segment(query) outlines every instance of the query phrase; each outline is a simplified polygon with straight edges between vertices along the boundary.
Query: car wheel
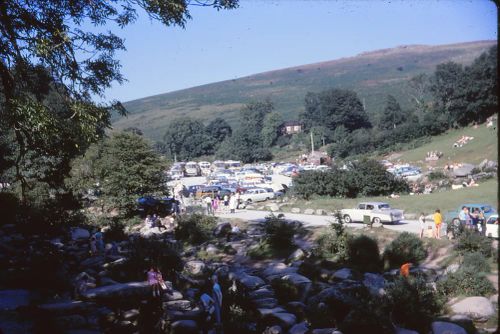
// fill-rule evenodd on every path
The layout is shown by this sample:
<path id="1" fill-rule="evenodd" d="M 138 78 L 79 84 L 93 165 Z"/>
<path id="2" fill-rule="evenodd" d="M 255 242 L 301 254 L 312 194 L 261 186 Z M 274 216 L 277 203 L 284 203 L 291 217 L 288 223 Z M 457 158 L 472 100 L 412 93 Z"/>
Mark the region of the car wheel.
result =
<path id="1" fill-rule="evenodd" d="M 344 216 L 343 218 L 345 223 L 352 223 L 352 220 L 350 216 L 348 215 L 344 215 Z"/>
<path id="2" fill-rule="evenodd" d="M 251 199 L 247 199 L 246 202 L 247 206 L 248 205 L 252 203 L 252 200 Z"/>
<path id="3" fill-rule="evenodd" d="M 377 217 L 374 217 L 372 222 L 377 224 L 381 223 L 381 219 Z"/>
<path id="4" fill-rule="evenodd" d="M 266 197 L 266 201 L 269 201 L 271 199 L 268 197 Z"/>

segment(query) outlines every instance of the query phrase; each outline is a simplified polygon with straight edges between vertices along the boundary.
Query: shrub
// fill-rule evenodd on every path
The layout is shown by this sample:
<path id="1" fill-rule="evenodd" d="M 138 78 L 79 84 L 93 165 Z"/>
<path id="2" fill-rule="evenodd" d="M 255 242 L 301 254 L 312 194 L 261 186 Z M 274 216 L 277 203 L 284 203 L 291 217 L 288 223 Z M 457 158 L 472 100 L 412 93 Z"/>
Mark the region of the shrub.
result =
<path id="1" fill-rule="evenodd" d="M 286 221 L 285 219 L 277 217 L 271 214 L 265 218 L 265 239 L 269 245 L 271 247 L 275 249 L 288 249 L 294 247 L 293 237 L 298 231 L 297 227 L 293 224 Z"/>
<path id="2" fill-rule="evenodd" d="M 377 241 L 365 235 L 361 235 L 348 240 L 347 245 L 347 251 L 348 263 L 357 269 L 361 271 L 376 272 L 381 270 L 381 263 Z"/>
<path id="3" fill-rule="evenodd" d="M 495 292 L 495 290 L 492 284 L 487 278 L 484 273 L 478 272 L 473 266 L 462 266 L 459 270 L 448 275 L 445 279 L 438 282 L 437 289 L 440 294 L 449 298 L 461 295 L 466 296 L 487 296 Z"/>
<path id="4" fill-rule="evenodd" d="M 338 231 L 330 230 L 320 235 L 316 240 L 316 244 L 313 250 L 313 255 L 321 258 L 328 259 L 333 259 L 337 261 L 343 262 L 348 260 L 349 256 L 348 251 L 348 246 L 349 240 L 353 237 L 340 228 Z M 332 226 L 341 225 L 339 224 L 332 224 Z"/>
<path id="5" fill-rule="evenodd" d="M 394 327 L 390 320 L 388 306 L 379 297 L 367 296 L 364 298 L 360 298 L 360 303 L 354 307 L 338 326 L 339 330 L 344 334 L 353 334 L 364 333 L 379 334 L 392 333 Z"/>
<path id="6" fill-rule="evenodd" d="M 422 260 L 426 258 L 427 254 L 422 242 L 418 237 L 408 232 L 403 232 L 385 248 L 384 255 L 384 260 L 386 267 L 397 268 L 403 264 L 409 262 L 414 264 L 418 264 Z"/>
<path id="7" fill-rule="evenodd" d="M 174 232 L 176 240 L 180 240 L 185 241 L 191 244 L 196 245 L 200 244 L 211 239 L 213 231 L 216 226 L 216 218 L 200 214 L 193 214 L 189 215 L 181 215 L 178 221 L 178 225 Z"/>
<path id="8" fill-rule="evenodd" d="M 463 267 L 468 267 L 473 269 L 477 272 L 481 272 L 488 273 L 490 272 L 490 266 L 488 262 L 482 253 L 478 252 L 472 252 L 474 253 L 469 253 L 464 255 L 462 266 Z"/>
<path id="9" fill-rule="evenodd" d="M 461 233 L 460 233 L 456 241 L 455 247 L 458 252 L 463 255 L 475 252 L 480 252 L 483 256 L 488 257 L 492 256 L 493 251 L 492 248 L 492 243 L 490 239 L 479 234 L 471 230 L 465 230 Z"/>
<path id="10" fill-rule="evenodd" d="M 429 286 L 424 278 L 416 276 L 407 278 L 399 277 L 392 283 L 387 285 L 386 290 L 386 301 L 392 311 L 392 321 L 401 327 L 409 329 L 413 329 L 421 333 L 428 333 L 430 324 L 434 317 L 442 311 L 444 305 L 443 301 L 430 285 Z"/>
<path id="11" fill-rule="evenodd" d="M 433 171 L 428 174 L 428 177 L 430 181 L 436 180 L 440 180 L 445 179 L 448 177 L 441 171 Z"/>

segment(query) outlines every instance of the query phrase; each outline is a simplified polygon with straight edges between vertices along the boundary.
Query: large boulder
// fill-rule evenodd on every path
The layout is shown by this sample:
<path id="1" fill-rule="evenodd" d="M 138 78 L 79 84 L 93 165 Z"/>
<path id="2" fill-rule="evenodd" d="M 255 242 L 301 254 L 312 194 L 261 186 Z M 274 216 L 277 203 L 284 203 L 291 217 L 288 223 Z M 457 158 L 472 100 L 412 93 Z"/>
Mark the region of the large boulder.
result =
<path id="1" fill-rule="evenodd" d="M 312 209 L 308 208 L 310 209 L 305 209 L 304 212 L 304 214 L 311 215 L 312 215 L 316 212 L 314 211 L 316 210 Z"/>
<path id="2" fill-rule="evenodd" d="M 309 329 L 308 325 L 306 322 L 302 322 L 297 324 L 296 324 L 290 328 L 289 332 L 287 333 L 292 334 L 304 334 L 308 333 Z"/>
<path id="3" fill-rule="evenodd" d="M 467 331 L 463 328 L 453 323 L 441 321 L 436 321 L 431 324 L 431 333 L 434 334 L 467 334 Z"/>
<path id="4" fill-rule="evenodd" d="M 254 290 L 264 285 L 265 285 L 265 283 L 260 277 L 256 276 L 249 275 L 245 273 L 243 273 L 237 277 L 237 281 L 247 289 L 250 290 Z"/>
<path id="5" fill-rule="evenodd" d="M 301 209 L 299 208 L 292 208 L 291 211 L 293 213 L 300 213 L 301 211 Z"/>
<path id="6" fill-rule="evenodd" d="M 145 298 L 151 294 L 151 288 L 147 282 L 131 282 L 127 283 L 123 283 L 90 289 L 82 293 L 82 298 L 88 301 L 107 302 L 117 300 L 126 300 L 141 299 Z"/>
<path id="7" fill-rule="evenodd" d="M 263 318 L 270 314 L 275 313 L 285 313 L 286 311 L 284 308 L 280 307 L 275 307 L 273 308 L 258 308 L 257 310 L 257 314 L 261 317 L 259 318 Z"/>
<path id="8" fill-rule="evenodd" d="M 204 276 L 206 268 L 206 264 L 202 261 L 196 260 L 192 260 L 194 261 L 189 261 L 185 264 L 184 269 L 188 275 L 195 277 L 200 277 Z"/>
<path id="9" fill-rule="evenodd" d="M 291 327 L 296 323 L 296 316 L 290 313 L 277 313 L 273 312 L 265 316 L 265 322 L 269 324 L 278 325 L 283 328 L 287 329 Z"/>
<path id="10" fill-rule="evenodd" d="M 213 232 L 214 236 L 217 237 L 224 237 L 231 232 L 232 227 L 230 223 L 228 222 L 220 222 L 215 228 Z"/>
<path id="11" fill-rule="evenodd" d="M 353 275 L 353 273 L 351 269 L 347 268 L 343 268 L 336 271 L 335 272 L 332 276 L 333 279 L 341 280 L 352 279 Z"/>
<path id="12" fill-rule="evenodd" d="M 31 301 L 31 292 L 27 290 L 21 289 L 16 289 L 14 290 L 0 290 L 0 311 L 7 311 L 14 310 L 20 307 L 29 305 Z"/>
<path id="13" fill-rule="evenodd" d="M 71 229 L 71 239 L 76 241 L 77 240 L 86 240 L 90 238 L 90 233 L 88 230 L 81 228 L 75 228 Z"/>
<path id="14" fill-rule="evenodd" d="M 473 297 L 469 297 L 451 305 L 451 309 L 453 313 L 466 315 L 472 318 L 473 320 L 481 322 L 482 321 L 486 321 L 490 318 L 495 314 L 495 310 L 492 304 L 488 298 L 477 296 Z"/>
<path id="15" fill-rule="evenodd" d="M 275 203 L 273 203 L 269 205 L 268 204 L 268 208 L 273 212 L 278 212 L 280 209 L 279 205 Z"/>
<path id="16" fill-rule="evenodd" d="M 385 280 L 383 276 L 379 274 L 371 273 L 365 273 L 364 276 L 363 281 L 362 281 L 364 286 L 368 289 L 371 294 L 375 296 L 380 296 L 385 294 L 385 289 L 384 291 L 385 284 Z"/>
<path id="17" fill-rule="evenodd" d="M 252 299 L 272 298 L 275 296 L 274 291 L 265 287 L 262 287 L 258 289 L 249 293 L 249 297 Z"/>
<path id="18" fill-rule="evenodd" d="M 306 256 L 306 254 L 302 249 L 298 248 L 287 258 L 287 263 L 291 263 L 291 262 L 303 260 Z"/>
<path id="19" fill-rule="evenodd" d="M 453 171 L 454 176 L 459 177 L 465 177 L 471 174 L 472 170 L 476 167 L 472 164 L 462 164 L 462 166 L 458 168 L 454 168 Z"/>
<path id="20" fill-rule="evenodd" d="M 269 327 L 268 327 L 261 333 L 264 334 L 283 334 L 283 331 L 281 327 L 277 325 Z"/>
<path id="21" fill-rule="evenodd" d="M 259 299 L 255 299 L 252 301 L 256 308 L 263 309 L 271 309 L 275 308 L 278 304 L 278 302 L 276 298 L 263 298 Z"/>
<path id="22" fill-rule="evenodd" d="M 275 263 L 269 264 L 266 268 L 262 273 L 263 276 L 267 279 L 273 279 L 277 277 L 280 277 L 286 274 L 292 273 L 296 273 L 298 270 L 298 268 L 294 267 L 287 266 L 285 263 Z"/>

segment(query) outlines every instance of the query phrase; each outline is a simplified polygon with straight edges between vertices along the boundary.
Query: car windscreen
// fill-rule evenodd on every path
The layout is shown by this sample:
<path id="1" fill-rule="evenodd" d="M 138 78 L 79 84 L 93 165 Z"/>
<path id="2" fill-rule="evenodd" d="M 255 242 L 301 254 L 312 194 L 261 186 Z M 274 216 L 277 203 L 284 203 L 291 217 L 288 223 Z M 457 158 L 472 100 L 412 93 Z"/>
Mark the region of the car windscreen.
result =
<path id="1" fill-rule="evenodd" d="M 379 207 L 379 209 L 390 209 L 390 205 L 388 204 L 380 204 Z"/>

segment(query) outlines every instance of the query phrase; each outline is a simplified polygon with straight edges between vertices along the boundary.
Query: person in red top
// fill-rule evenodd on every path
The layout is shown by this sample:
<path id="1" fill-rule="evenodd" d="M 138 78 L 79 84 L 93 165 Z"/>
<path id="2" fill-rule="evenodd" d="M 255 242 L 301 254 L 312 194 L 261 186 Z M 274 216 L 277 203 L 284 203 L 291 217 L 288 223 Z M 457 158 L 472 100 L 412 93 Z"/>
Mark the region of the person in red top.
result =
<path id="1" fill-rule="evenodd" d="M 400 271 L 401 276 L 408 278 L 410 271 L 410 267 L 413 265 L 410 263 L 405 263 L 401 266 Z"/>

